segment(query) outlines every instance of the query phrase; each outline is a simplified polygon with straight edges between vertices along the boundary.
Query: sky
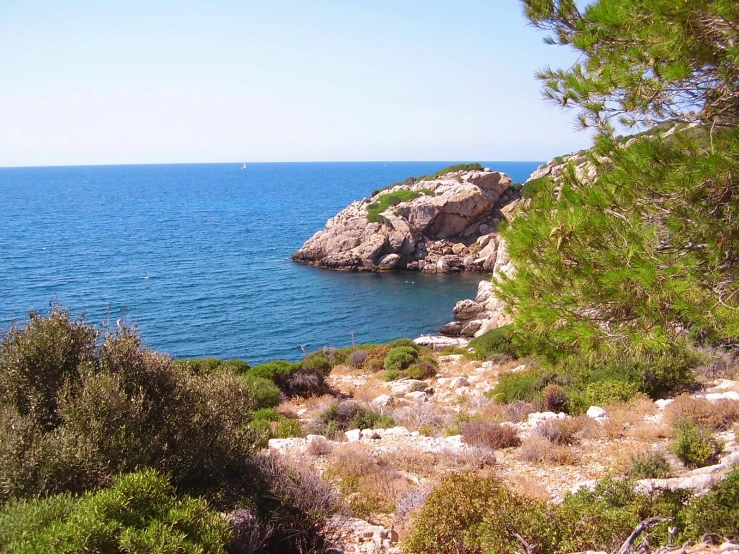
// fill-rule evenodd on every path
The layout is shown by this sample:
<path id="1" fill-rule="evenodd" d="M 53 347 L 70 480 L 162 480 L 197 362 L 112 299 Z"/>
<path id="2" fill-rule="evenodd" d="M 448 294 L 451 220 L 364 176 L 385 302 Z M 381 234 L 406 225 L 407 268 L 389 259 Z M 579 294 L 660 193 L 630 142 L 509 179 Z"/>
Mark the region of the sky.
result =
<path id="1" fill-rule="evenodd" d="M 491 160 L 546 160 L 590 145 L 589 135 L 575 130 L 573 114 L 544 101 L 534 72 L 543 66 L 568 67 L 576 60 L 573 51 L 543 44 L 543 33 L 527 25 L 518 0 L 396 0 L 210 1 L 128 0 L 124 2 L 64 0 L 0 0 L 0 166 L 86 165 L 91 164 L 320 161 Z"/>

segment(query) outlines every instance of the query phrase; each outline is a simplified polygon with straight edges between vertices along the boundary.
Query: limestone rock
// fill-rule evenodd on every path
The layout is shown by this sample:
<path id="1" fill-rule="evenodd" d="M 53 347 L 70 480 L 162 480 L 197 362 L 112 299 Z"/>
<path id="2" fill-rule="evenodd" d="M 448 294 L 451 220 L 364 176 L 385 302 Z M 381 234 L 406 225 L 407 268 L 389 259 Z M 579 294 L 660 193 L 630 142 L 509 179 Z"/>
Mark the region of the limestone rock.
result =
<path id="1" fill-rule="evenodd" d="M 606 412 L 603 408 L 592 406 L 587 410 L 586 415 L 590 418 L 600 422 L 606 420 L 608 417 Z"/>
<path id="2" fill-rule="evenodd" d="M 511 178 L 500 172 L 457 171 L 433 180 L 395 186 L 384 190 L 374 197 L 355 202 L 328 220 L 324 229 L 316 233 L 292 256 L 293 260 L 338 270 L 383 271 L 397 269 L 413 269 L 431 273 L 490 270 L 495 262 L 485 256 L 493 256 L 496 246 L 494 240 L 488 239 L 483 254 L 469 248 L 481 233 L 490 234 L 491 229 L 496 229 L 504 207 L 519 199 L 518 191 L 510 188 Z M 368 209 L 382 197 L 401 191 L 409 191 L 418 194 L 415 198 L 392 205 L 374 222 L 368 222 Z"/>
<path id="3" fill-rule="evenodd" d="M 395 405 L 395 400 L 392 396 L 387 394 L 383 394 L 375 398 L 372 402 L 375 406 L 386 407 Z"/>
<path id="4" fill-rule="evenodd" d="M 422 346 L 428 347 L 434 350 L 441 350 L 448 348 L 466 347 L 469 343 L 469 339 L 434 335 L 425 335 L 414 339 L 414 342 Z"/>

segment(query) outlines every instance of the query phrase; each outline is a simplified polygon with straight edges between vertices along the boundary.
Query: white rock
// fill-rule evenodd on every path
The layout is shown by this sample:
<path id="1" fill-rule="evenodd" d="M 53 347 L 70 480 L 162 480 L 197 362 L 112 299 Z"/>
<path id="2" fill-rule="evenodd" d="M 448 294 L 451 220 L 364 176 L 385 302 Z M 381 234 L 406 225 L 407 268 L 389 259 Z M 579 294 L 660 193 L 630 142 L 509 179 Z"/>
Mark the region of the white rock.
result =
<path id="1" fill-rule="evenodd" d="M 345 432 L 346 439 L 350 442 L 355 442 L 360 440 L 361 434 L 361 430 L 357 429 L 353 429 L 355 430 L 350 430 Z"/>
<path id="2" fill-rule="evenodd" d="M 421 391 L 414 391 L 416 392 L 411 392 L 405 395 L 405 397 L 415 402 L 428 402 L 428 396 L 425 392 Z"/>
<path id="3" fill-rule="evenodd" d="M 655 404 L 659 410 L 663 410 L 663 409 L 674 401 L 673 399 L 660 399 L 655 401 Z"/>
<path id="4" fill-rule="evenodd" d="M 392 396 L 387 394 L 383 394 L 375 398 L 372 403 L 377 406 L 392 406 L 395 404 L 395 400 Z"/>
<path id="5" fill-rule="evenodd" d="M 304 444 L 304 439 L 300 438 L 286 438 L 282 439 L 270 439 L 268 442 L 268 448 L 277 450 L 288 449 L 298 447 Z"/>
<path id="6" fill-rule="evenodd" d="M 509 371 L 513 373 L 518 372 L 525 371 L 527 366 L 524 364 L 522 364 Z"/>
<path id="7" fill-rule="evenodd" d="M 586 415 L 589 417 L 596 420 L 600 420 L 607 419 L 607 415 L 606 411 L 602 408 L 596 406 L 592 406 L 587 410 Z"/>
<path id="8" fill-rule="evenodd" d="M 463 444 L 462 437 L 461 435 L 455 435 L 447 437 L 446 438 L 446 442 L 457 446 L 461 446 Z"/>
<path id="9" fill-rule="evenodd" d="M 705 395 L 706 399 L 712 402 L 715 402 L 721 400 L 732 400 L 739 401 L 739 393 L 732 391 L 720 393 L 709 393 Z"/>
<path id="10" fill-rule="evenodd" d="M 386 429 L 384 433 L 386 435 L 398 436 L 409 435 L 410 433 L 406 427 L 398 426 L 392 428 Z"/>
<path id="11" fill-rule="evenodd" d="M 729 543 L 731 542 L 725 542 L 720 545 L 719 550 L 721 552 L 739 552 L 739 544 Z"/>
<path id="12" fill-rule="evenodd" d="M 462 355 L 460 354 L 453 354 L 455 355 L 451 355 L 439 356 L 438 360 L 442 363 L 451 363 L 458 362 L 462 359 Z"/>
<path id="13" fill-rule="evenodd" d="M 377 431 L 370 429 L 363 429 L 361 432 L 361 437 L 365 439 L 367 439 L 376 440 L 381 438 L 381 436 Z"/>
<path id="14" fill-rule="evenodd" d="M 449 385 L 454 388 L 463 387 L 468 387 L 470 384 L 469 380 L 462 376 L 454 378 Z"/>
<path id="15" fill-rule="evenodd" d="M 714 382 L 714 386 L 709 389 L 709 392 L 739 391 L 739 382 L 731 380 L 725 379 L 719 379 Z"/>
<path id="16" fill-rule="evenodd" d="M 528 415 L 527 421 L 530 426 L 535 426 L 541 421 L 552 419 L 558 419 L 558 415 L 553 412 L 536 412 Z"/>

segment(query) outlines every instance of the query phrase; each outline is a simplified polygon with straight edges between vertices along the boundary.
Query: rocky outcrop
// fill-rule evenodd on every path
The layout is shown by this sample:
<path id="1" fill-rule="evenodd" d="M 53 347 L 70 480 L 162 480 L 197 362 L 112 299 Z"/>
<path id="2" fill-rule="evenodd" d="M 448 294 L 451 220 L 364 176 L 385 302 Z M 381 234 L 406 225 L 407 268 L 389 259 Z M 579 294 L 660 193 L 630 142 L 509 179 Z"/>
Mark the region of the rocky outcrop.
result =
<path id="1" fill-rule="evenodd" d="M 399 269 L 419 270 L 428 273 L 445 273 L 465 271 L 491 272 L 494 268 L 498 247 L 497 231 L 500 220 L 505 218 L 520 197 L 517 190 L 511 188 L 511 179 L 506 174 L 485 169 L 481 171 L 456 171 L 434 179 L 413 181 L 389 187 L 370 198 L 355 202 L 327 221 L 325 228 L 309 239 L 291 258 L 296 261 L 337 270 L 385 271 Z M 378 213 L 383 203 L 390 206 Z"/>

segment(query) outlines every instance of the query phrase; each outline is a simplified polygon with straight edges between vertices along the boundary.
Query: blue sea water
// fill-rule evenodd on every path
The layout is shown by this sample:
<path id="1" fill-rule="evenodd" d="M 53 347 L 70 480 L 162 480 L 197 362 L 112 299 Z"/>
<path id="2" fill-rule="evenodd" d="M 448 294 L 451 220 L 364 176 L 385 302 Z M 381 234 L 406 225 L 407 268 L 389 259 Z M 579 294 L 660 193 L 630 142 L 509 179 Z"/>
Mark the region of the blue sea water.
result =
<path id="1" fill-rule="evenodd" d="M 407 177 L 435 172 L 450 162 L 253 163 L 241 172 L 239 164 L 200 164 L 18 168 L 0 168 L 0 328 L 7 329 L 12 320 L 22 320 L 30 309 L 47 310 L 52 302 L 60 303 L 95 323 L 124 317 L 138 326 L 147 345 L 180 358 L 209 356 L 236 357 L 257 363 L 276 358 L 299 359 L 302 345 L 308 352 L 328 344 L 339 347 L 358 342 L 376 342 L 434 332 L 451 318 L 451 310 L 457 300 L 474 295 L 480 275 L 449 275 L 338 273 L 290 262 L 289 256 L 330 218 L 352 201 L 369 195 L 373 190 Z M 507 173 L 516 181 L 524 181 L 539 162 L 485 162 L 487 166 Z"/>

